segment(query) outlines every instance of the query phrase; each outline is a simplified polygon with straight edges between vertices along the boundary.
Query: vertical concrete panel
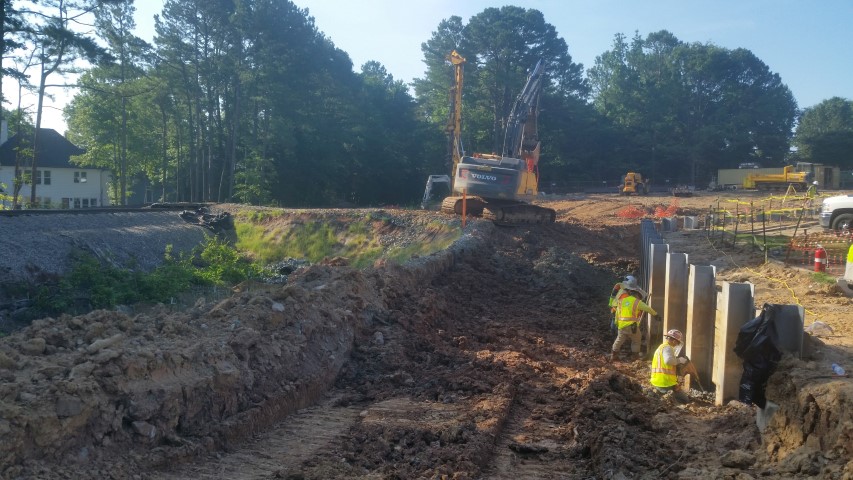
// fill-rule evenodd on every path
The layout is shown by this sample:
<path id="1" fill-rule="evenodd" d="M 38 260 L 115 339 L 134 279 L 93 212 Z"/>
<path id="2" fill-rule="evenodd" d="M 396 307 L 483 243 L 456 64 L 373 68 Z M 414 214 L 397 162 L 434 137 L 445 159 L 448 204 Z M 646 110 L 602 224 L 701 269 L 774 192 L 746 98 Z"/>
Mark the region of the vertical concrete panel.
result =
<path id="1" fill-rule="evenodd" d="M 687 293 L 687 322 L 685 334 L 685 343 L 686 353 L 696 367 L 702 386 L 707 389 L 711 387 L 714 347 L 714 335 L 716 312 L 716 291 L 715 266 L 705 266 L 689 265 L 689 271 Z"/>
<path id="2" fill-rule="evenodd" d="M 804 323 L 804 307 L 799 305 L 777 305 L 777 312 L 774 322 L 778 336 L 777 340 L 779 349 L 800 358 L 802 357 L 803 349 Z"/>
<path id="3" fill-rule="evenodd" d="M 667 256 L 666 266 L 665 293 L 665 304 L 663 314 L 663 331 L 665 332 L 671 329 L 677 329 L 684 333 L 686 326 L 687 304 L 688 256 L 684 253 L 669 253 Z"/>
<path id="4" fill-rule="evenodd" d="M 715 405 L 722 405 L 727 401 L 738 398 L 739 383 L 742 372 L 742 361 L 733 351 L 734 346 L 740 329 L 744 323 L 754 318 L 755 311 L 753 303 L 754 287 L 751 283 L 741 283 L 723 282 L 721 291 L 717 298 L 717 304 L 715 326 L 713 370 L 713 381 L 716 387 L 715 398 Z"/>
<path id="5" fill-rule="evenodd" d="M 650 267 L 649 278 L 649 297 L 647 303 L 661 315 L 663 315 L 665 303 L 666 275 L 666 262 L 669 251 L 669 245 L 662 243 L 654 243 L 649 245 L 649 263 Z M 651 320 L 649 323 L 649 328 L 648 351 L 653 351 L 661 344 L 663 337 L 663 327 L 662 322 Z"/>

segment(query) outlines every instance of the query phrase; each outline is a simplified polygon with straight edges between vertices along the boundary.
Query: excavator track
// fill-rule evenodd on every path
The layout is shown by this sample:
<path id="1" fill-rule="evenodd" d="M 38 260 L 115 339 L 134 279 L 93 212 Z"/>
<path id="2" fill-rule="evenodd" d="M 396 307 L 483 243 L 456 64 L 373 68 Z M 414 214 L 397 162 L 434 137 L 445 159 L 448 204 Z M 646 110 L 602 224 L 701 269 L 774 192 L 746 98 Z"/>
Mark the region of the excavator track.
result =
<path id="1" fill-rule="evenodd" d="M 441 206 L 441 212 L 453 215 L 462 215 L 463 211 L 463 196 L 452 196 L 444 199 Z M 482 216 L 484 207 L 486 204 L 485 200 L 479 197 L 471 196 L 465 199 L 466 214 L 479 217 Z"/>
<path id="2" fill-rule="evenodd" d="M 496 224 L 509 226 L 533 224 L 547 224 L 554 223 L 556 218 L 556 211 L 552 209 L 535 205 L 522 203 L 505 205 L 497 204 L 487 204 L 483 210 L 483 218 L 491 220 Z"/>
<path id="3" fill-rule="evenodd" d="M 556 210 L 526 203 L 510 202 L 504 203 L 488 200 L 475 196 L 466 198 L 466 214 L 483 218 L 491 221 L 498 225 L 513 226 L 518 225 L 554 223 L 556 218 Z M 454 215 L 462 215 L 462 196 L 446 197 L 440 206 L 443 213 Z"/>

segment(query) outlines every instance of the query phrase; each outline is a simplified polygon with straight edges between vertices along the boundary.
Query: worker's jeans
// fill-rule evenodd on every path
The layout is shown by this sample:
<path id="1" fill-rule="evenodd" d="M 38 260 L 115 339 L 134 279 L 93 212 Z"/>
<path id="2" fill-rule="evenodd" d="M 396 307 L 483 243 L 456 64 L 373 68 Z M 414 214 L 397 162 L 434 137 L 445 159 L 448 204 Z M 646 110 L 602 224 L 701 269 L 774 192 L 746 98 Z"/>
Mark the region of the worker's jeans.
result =
<path id="1" fill-rule="evenodd" d="M 626 341 L 630 341 L 630 348 L 632 353 L 639 353 L 641 348 L 641 333 L 638 322 L 625 327 L 618 330 L 618 333 L 612 347 L 612 352 L 618 352 Z"/>

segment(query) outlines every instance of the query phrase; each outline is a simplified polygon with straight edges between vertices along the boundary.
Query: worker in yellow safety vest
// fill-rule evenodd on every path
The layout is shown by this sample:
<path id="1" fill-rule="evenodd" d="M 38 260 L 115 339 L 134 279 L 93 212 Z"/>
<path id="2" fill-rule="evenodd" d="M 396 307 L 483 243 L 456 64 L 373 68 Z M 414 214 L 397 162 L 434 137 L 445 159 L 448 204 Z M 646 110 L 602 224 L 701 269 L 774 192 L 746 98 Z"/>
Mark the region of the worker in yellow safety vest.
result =
<path id="1" fill-rule="evenodd" d="M 627 275 L 624 280 L 615 284 L 612 288 L 608 304 L 611 312 L 611 331 L 615 336 L 618 332 L 616 323 L 617 309 L 619 303 L 627 294 L 627 290 L 634 290 L 640 292 L 642 297 L 640 298 L 645 298 L 646 294 L 639 285 L 635 277 L 631 275 Z"/>
<path id="2" fill-rule="evenodd" d="M 666 393 L 670 391 L 679 394 L 681 389 L 678 381 L 677 370 L 677 366 L 683 364 L 688 364 L 689 358 L 682 356 L 678 356 L 676 350 L 683 342 L 683 336 L 682 332 L 676 329 L 671 329 L 664 335 L 665 341 L 658 348 L 653 357 L 651 365 L 651 375 L 650 382 L 655 389 L 660 393 Z"/>
<path id="3" fill-rule="evenodd" d="M 853 245 L 852 243 L 849 249 L 846 260 L 846 268 L 844 278 L 848 283 L 848 286 L 853 286 Z"/>
<path id="4" fill-rule="evenodd" d="M 640 353 L 642 336 L 640 328 L 643 312 L 648 313 L 657 318 L 657 312 L 641 300 L 642 296 L 642 292 L 638 286 L 633 285 L 625 287 L 625 294 L 617 301 L 615 322 L 618 330 L 617 336 L 612 346 L 610 360 L 615 361 L 621 348 L 626 341 L 630 341 L 631 353 L 638 357 Z"/>
<path id="5" fill-rule="evenodd" d="M 814 205 L 814 201 L 818 193 L 817 190 L 819 183 L 818 181 L 813 181 L 811 185 L 808 188 L 806 192 L 806 197 L 805 208 L 812 208 Z"/>

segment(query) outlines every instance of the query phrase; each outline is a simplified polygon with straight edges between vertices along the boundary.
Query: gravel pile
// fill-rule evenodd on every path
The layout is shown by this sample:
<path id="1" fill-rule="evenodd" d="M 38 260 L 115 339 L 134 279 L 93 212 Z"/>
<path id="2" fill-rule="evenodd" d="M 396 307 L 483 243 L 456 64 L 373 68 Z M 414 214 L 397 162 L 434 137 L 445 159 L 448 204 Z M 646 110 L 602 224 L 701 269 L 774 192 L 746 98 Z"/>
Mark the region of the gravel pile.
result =
<path id="1" fill-rule="evenodd" d="M 4 233 L 0 238 L 0 282 L 5 283 L 33 282 L 67 273 L 71 267 L 70 254 L 75 250 L 88 253 L 112 265 L 150 270 L 161 264 L 168 245 L 175 256 L 180 252 L 188 252 L 204 240 L 209 231 L 203 227 L 187 223 L 174 211 L 141 211 L 91 214 L 65 213 L 24 215 L 0 217 L 0 228 Z"/>

